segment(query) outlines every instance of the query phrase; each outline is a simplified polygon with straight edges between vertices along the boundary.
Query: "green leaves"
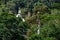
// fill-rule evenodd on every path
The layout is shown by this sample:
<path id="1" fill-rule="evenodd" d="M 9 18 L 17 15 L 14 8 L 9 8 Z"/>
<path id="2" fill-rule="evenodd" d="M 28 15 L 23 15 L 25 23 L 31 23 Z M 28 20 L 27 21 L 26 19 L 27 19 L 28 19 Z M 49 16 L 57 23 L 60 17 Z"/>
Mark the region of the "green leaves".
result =
<path id="1" fill-rule="evenodd" d="M 15 39 L 19 40 L 20 37 L 23 38 L 22 35 L 25 35 L 28 27 L 28 24 L 26 22 L 22 22 L 21 18 L 16 18 L 15 15 L 12 14 L 8 14 L 8 13 L 3 13 L 4 12 L 0 13 L 0 36 L 2 40 L 4 38 L 4 40 L 11 40 L 14 37 L 14 39 L 13 40 Z M 16 35 L 16 38 L 15 38 Z M 21 34 L 22 34 L 22 35 Z M 3 36 L 4 35 L 4 36 Z M 18 36 L 17 35 L 18 35 Z M 17 38 L 18 37 L 18 38 Z"/>
<path id="2" fill-rule="evenodd" d="M 43 38 L 43 40 L 57 40 L 53 37 L 45 37 L 47 38 Z"/>
<path id="3" fill-rule="evenodd" d="M 55 8 L 56 8 L 60 9 L 60 3 L 54 3 L 51 5 Z"/>
<path id="4" fill-rule="evenodd" d="M 60 40 L 60 3 L 56 2 L 51 3 L 53 2 L 51 2 L 52 0 L 0 0 L 0 40 Z M 15 16 L 15 13 L 18 13 L 18 8 L 20 8 L 23 14 L 22 14 L 24 18 L 25 20 L 26 18 L 26 22 L 22 22 L 22 19 L 20 17 L 16 18 Z M 36 16 L 39 16 L 39 20 L 41 24 L 40 25 L 40 33 L 41 34 L 37 35 L 37 28 L 38 30 L 37 25 L 39 25 L 37 21 L 36 21 L 38 17 Z M 29 14 L 30 12 L 32 16 L 27 17 L 29 11 Z M 12 14 L 13 12 L 14 14 Z M 53 0 L 54 1 L 56 0 Z M 50 8 L 51 7 L 53 8 Z"/>

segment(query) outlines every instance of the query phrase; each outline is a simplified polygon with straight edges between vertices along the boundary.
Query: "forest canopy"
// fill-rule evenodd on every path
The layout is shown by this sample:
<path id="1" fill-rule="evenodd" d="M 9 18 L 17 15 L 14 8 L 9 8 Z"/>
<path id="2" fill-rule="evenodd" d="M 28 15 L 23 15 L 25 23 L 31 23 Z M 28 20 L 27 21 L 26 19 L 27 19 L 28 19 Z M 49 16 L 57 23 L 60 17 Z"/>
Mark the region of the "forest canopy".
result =
<path id="1" fill-rule="evenodd" d="M 60 40 L 60 0 L 0 0 L 0 40 Z M 17 16 L 15 15 L 21 15 L 19 17 L 15 17 Z M 24 23 L 22 20 L 23 18 L 25 21 Z M 21 13 L 19 14 L 19 11 L 21 11 Z"/>

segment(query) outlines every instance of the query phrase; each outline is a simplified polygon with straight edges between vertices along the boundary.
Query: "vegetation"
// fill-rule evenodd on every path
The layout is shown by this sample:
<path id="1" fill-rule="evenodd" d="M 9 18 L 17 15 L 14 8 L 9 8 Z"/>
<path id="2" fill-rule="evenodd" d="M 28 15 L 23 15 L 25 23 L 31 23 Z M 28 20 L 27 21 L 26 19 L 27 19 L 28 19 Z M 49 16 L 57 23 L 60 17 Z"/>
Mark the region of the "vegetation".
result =
<path id="1" fill-rule="evenodd" d="M 0 0 L 0 40 L 60 40 L 60 0 Z M 20 17 L 16 17 L 16 16 L 18 13 L 19 8 L 20 8 L 22 17 L 26 20 L 25 21 L 24 23 Z M 40 33 L 38 34 L 37 35 L 37 30 L 40 29 Z M 39 29 L 38 27 L 39 24 Z"/>

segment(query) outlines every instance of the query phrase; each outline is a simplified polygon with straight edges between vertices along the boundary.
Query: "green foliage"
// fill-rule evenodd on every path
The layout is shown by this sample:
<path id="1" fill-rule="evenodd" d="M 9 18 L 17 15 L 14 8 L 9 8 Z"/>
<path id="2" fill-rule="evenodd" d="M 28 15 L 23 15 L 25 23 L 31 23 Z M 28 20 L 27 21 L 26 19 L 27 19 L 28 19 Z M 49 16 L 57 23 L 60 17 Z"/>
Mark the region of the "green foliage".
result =
<path id="1" fill-rule="evenodd" d="M 25 40 L 24 39 L 25 38 L 21 35 L 25 35 L 26 31 L 27 31 L 28 25 L 27 23 L 22 22 L 21 18 L 17 18 L 12 14 L 4 13 L 0 13 L 0 39 L 4 40 L 2 39 L 7 40 L 20 40 L 21 37 L 21 40 Z M 22 38 L 23 38 L 23 39 L 22 39 Z"/>
<path id="2" fill-rule="evenodd" d="M 43 14 L 43 15 L 37 15 L 40 16 L 41 27 L 40 27 L 40 35 L 38 36 L 36 33 L 37 28 L 36 28 L 37 26 L 35 26 L 35 24 L 34 25 L 32 25 L 32 29 L 31 29 L 33 33 L 32 33 L 32 36 L 30 36 L 31 38 L 30 38 L 31 40 L 59 40 L 60 37 L 60 32 L 59 31 L 60 30 L 60 25 L 59 24 L 60 24 L 59 20 L 60 20 L 60 16 L 59 15 L 60 15 L 60 13 L 59 12 L 57 12 L 56 13 L 54 12 L 54 14 Z M 34 32 L 33 30 L 35 30 L 35 33 Z M 57 13 L 59 13 L 58 15 Z M 37 39 L 35 39 L 36 37 Z M 38 36 L 38 38 L 37 37 Z M 40 36 L 40 38 L 39 37 Z M 36 34 L 36 35 L 35 34 Z M 34 35 L 34 36 L 33 36 Z M 37 36 L 36 35 L 37 35 Z M 39 39 L 38 38 L 39 38 Z"/>
<path id="3" fill-rule="evenodd" d="M 52 0 L 54 1 L 50 0 L 0 0 L 0 40 L 60 40 L 60 3 L 58 1 L 60 0 Z M 21 14 L 24 15 L 21 17 L 25 17 L 23 18 L 27 21 L 26 22 L 22 22 L 22 20 L 19 16 L 18 18 L 15 16 L 18 12 L 18 8 L 20 8 L 22 12 Z M 39 19 L 40 23 L 40 33 L 38 36 L 37 31 L 38 27 L 37 24 L 38 26 L 37 17 Z M 26 17 L 28 16 L 28 12 L 32 13 L 31 14 L 31 16 L 30 17 Z"/>
<path id="4" fill-rule="evenodd" d="M 31 40 L 40 40 L 42 38 L 38 35 L 34 34 L 28 39 Z"/>
<path id="5" fill-rule="evenodd" d="M 57 40 L 55 38 L 51 37 L 47 37 L 47 38 L 42 39 L 44 40 Z"/>
<path id="6" fill-rule="evenodd" d="M 50 11 L 47 6 L 40 2 L 38 2 L 34 4 L 33 12 L 38 13 L 38 12 L 41 13 L 50 13 Z"/>
<path id="7" fill-rule="evenodd" d="M 60 3 L 54 3 L 51 5 L 55 8 L 59 8 L 60 10 Z"/>

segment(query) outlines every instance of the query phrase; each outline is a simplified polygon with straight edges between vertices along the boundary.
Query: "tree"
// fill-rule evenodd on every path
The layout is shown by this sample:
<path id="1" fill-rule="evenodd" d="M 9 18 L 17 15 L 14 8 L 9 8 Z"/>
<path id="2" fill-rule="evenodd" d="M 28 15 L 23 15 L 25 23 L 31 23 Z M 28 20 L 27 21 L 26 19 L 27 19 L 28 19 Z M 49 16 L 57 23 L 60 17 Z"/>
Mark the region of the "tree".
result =
<path id="1" fill-rule="evenodd" d="M 50 11 L 47 6 L 42 3 L 38 2 L 36 3 L 35 4 L 33 10 L 35 13 L 39 13 L 37 12 L 42 13 L 50 13 Z"/>
<path id="2" fill-rule="evenodd" d="M 29 25 L 25 22 L 22 22 L 21 18 L 16 18 L 15 15 L 7 13 L 2 13 L 4 12 L 0 13 L 0 39 L 5 40 L 21 40 L 19 39 L 24 40 L 25 40 L 25 37 L 22 35 L 26 35 L 27 30 L 28 26 Z"/>

